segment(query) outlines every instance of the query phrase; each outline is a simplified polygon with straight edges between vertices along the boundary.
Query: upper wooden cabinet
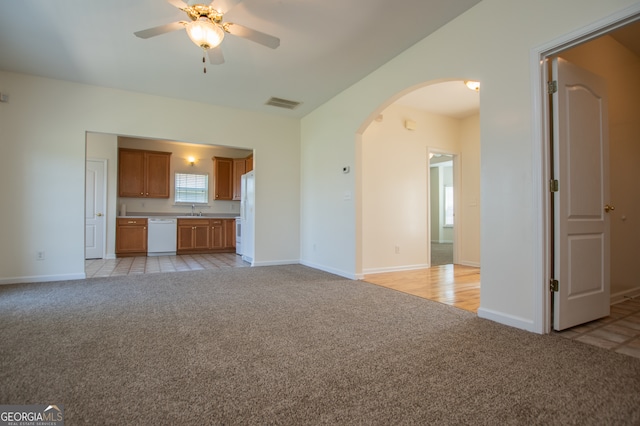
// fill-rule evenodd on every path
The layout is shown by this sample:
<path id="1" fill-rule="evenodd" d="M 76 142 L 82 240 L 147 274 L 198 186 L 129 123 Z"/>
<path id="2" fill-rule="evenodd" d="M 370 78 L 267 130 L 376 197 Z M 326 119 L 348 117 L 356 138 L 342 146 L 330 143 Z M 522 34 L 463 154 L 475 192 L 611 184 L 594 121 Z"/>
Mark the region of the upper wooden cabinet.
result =
<path id="1" fill-rule="evenodd" d="M 139 150 L 124 148 L 120 148 L 118 160 L 118 193 L 120 197 L 155 198 L 169 198 L 170 192 L 170 161 L 171 153 L 165 152 Z"/>
<path id="2" fill-rule="evenodd" d="M 233 170 L 233 200 L 241 200 L 241 176 L 246 173 L 246 159 L 234 159 Z"/>
<path id="3" fill-rule="evenodd" d="M 233 200 L 233 158 L 213 157 L 214 169 L 214 200 Z"/>
<path id="4" fill-rule="evenodd" d="M 245 160 L 245 173 L 247 173 L 253 170 L 253 155 L 249 155 Z"/>

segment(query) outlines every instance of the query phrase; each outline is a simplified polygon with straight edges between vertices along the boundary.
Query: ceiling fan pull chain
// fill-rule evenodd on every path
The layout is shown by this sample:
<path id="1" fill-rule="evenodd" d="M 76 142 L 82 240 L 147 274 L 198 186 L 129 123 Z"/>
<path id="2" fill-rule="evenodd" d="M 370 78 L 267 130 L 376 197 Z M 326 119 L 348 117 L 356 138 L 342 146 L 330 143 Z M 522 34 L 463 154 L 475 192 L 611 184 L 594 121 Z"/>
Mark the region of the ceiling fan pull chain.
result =
<path id="1" fill-rule="evenodd" d="M 203 52 L 203 59 L 202 57 L 203 67 L 203 71 L 206 75 L 207 70 L 206 69 L 205 54 Z"/>

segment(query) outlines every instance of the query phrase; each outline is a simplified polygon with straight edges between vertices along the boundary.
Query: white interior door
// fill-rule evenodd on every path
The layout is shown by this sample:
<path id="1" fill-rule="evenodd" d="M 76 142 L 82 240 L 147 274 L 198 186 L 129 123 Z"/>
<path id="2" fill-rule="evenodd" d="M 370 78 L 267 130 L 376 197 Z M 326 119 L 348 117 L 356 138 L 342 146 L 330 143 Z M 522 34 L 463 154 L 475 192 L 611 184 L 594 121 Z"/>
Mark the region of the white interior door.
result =
<path id="1" fill-rule="evenodd" d="M 606 84 L 602 78 L 557 57 L 553 60 L 552 67 L 553 78 L 557 83 L 557 91 L 553 94 L 554 134 L 554 175 L 559 182 L 559 190 L 555 193 L 554 208 L 555 233 L 554 240 L 554 278 L 559 281 L 558 291 L 554 292 L 554 329 L 561 330 L 609 315 L 610 301 L 610 242 L 608 210 L 609 199 L 608 176 L 608 134 Z"/>
<path id="2" fill-rule="evenodd" d="M 86 160 L 85 211 L 85 258 L 89 259 L 104 258 L 105 246 L 105 228 L 106 182 L 106 160 Z"/>

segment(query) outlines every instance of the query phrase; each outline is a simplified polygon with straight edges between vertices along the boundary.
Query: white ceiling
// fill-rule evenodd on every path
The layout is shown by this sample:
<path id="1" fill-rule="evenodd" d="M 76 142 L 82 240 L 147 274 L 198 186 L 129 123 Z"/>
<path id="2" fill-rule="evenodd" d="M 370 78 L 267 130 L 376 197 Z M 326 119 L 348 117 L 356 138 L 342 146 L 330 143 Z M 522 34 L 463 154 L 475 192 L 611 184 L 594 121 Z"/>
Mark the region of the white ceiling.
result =
<path id="1" fill-rule="evenodd" d="M 464 81 L 450 81 L 431 85 L 415 90 L 409 93 L 396 101 L 397 104 L 411 107 L 427 111 L 433 113 L 460 119 L 466 118 L 479 112 L 479 92 L 470 89 L 465 85 Z"/>
<path id="2" fill-rule="evenodd" d="M 132 35 L 136 31 L 187 18 L 184 13 L 163 0 L 104 0 L 100 1 L 62 0 L 0 1 L 0 70 L 15 72 L 219 105 L 297 117 L 303 116 L 479 2 L 481 0 L 402 0 L 393 2 L 379 0 L 243 0 L 226 14 L 224 19 L 279 37 L 281 41 L 280 48 L 273 50 L 231 35 L 225 37 L 222 47 L 226 61 L 223 65 L 207 65 L 207 74 L 202 73 L 202 51 L 191 42 L 183 30 L 144 40 Z M 291 111 L 263 105 L 272 96 L 303 102 L 296 110 Z M 414 93 L 403 102 L 415 102 Z M 424 91 L 443 89 L 432 85 Z M 461 93 L 468 95 L 474 93 L 465 88 Z M 427 98 L 436 99 L 435 91 Z"/>

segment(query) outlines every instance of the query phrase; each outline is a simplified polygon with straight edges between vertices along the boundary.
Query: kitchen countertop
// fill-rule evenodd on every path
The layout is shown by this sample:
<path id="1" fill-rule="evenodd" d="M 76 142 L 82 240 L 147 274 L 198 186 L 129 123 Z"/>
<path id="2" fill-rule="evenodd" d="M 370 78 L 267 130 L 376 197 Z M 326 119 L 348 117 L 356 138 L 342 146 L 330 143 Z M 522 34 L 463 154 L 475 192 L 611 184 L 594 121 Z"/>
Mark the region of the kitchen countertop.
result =
<path id="1" fill-rule="evenodd" d="M 117 216 L 117 218 L 166 218 L 189 219 L 235 219 L 241 215 L 238 213 L 232 213 L 228 214 L 222 213 L 214 213 L 198 215 L 191 216 L 190 214 L 159 213 L 143 213 L 133 212 L 124 216 Z"/>

